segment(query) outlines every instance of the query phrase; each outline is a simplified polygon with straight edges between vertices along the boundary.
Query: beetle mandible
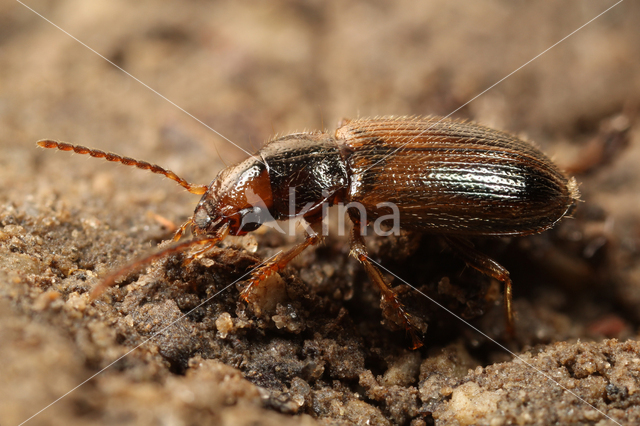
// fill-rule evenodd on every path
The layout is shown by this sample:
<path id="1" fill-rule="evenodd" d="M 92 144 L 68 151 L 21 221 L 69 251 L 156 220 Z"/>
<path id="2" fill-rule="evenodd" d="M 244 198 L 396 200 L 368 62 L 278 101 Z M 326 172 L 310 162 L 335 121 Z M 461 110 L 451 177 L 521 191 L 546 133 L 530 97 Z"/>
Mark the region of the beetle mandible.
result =
<path id="1" fill-rule="evenodd" d="M 333 134 L 326 132 L 295 133 L 271 140 L 252 157 L 221 171 L 209 186 L 191 184 L 167 169 L 141 161 L 76 145 L 48 140 L 38 141 L 39 146 L 90 155 L 159 173 L 175 181 L 192 193 L 203 195 L 193 215 L 176 233 L 174 240 L 178 241 L 189 226 L 195 238 L 161 251 L 120 270 L 105 279 L 91 294 L 95 297 L 126 273 L 172 253 L 200 246 L 188 255 L 189 260 L 200 257 L 228 235 L 244 235 L 260 227 L 265 220 L 303 217 L 312 227 L 305 240 L 254 270 L 240 296 L 248 302 L 254 289 L 270 275 L 282 269 L 307 247 L 317 244 L 322 239 L 313 229 L 323 220 L 323 204 L 358 203 L 364 207 L 368 217 L 362 218 L 358 208 L 346 210 L 353 224 L 351 235 L 351 254 L 362 263 L 369 277 L 381 289 L 381 305 L 385 317 L 410 333 L 414 348 L 421 346 L 417 324 L 374 264 L 369 260 L 362 233 L 362 226 L 381 215 L 376 206 L 381 202 L 392 202 L 398 207 L 401 229 L 437 235 L 459 255 L 468 265 L 504 283 L 504 299 L 507 333 L 514 334 L 511 278 L 505 268 L 473 247 L 468 237 L 524 236 L 548 230 L 572 210 L 579 198 L 576 180 L 566 175 L 535 146 L 510 134 L 470 122 L 433 116 L 429 117 L 386 117 L 345 120 Z M 289 198 L 289 191 L 295 192 L 295 198 Z"/>

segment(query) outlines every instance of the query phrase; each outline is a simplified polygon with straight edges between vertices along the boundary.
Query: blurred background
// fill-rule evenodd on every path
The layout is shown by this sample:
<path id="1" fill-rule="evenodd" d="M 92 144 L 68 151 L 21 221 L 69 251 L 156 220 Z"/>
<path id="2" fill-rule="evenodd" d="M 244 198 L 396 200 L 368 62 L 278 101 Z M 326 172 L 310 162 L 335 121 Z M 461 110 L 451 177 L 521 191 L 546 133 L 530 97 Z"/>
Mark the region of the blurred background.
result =
<path id="1" fill-rule="evenodd" d="M 198 198 L 151 174 L 87 158 L 35 148 L 36 140 L 47 138 L 85 145 L 160 164 L 194 183 L 209 183 L 224 166 L 245 158 L 247 154 L 212 132 L 209 126 L 250 153 L 274 136 L 304 130 L 335 129 L 340 119 L 384 115 L 448 115 L 615 3 L 614 1 L 572 0 L 562 2 L 484 1 L 271 1 L 243 2 L 223 1 L 25 0 L 24 5 L 12 0 L 0 3 L 0 198 L 2 226 L 12 226 L 16 210 L 39 216 L 50 209 L 69 212 L 70 220 L 97 221 L 116 231 L 144 229 L 146 239 L 113 255 L 110 261 L 123 261 L 152 247 L 157 223 L 148 212 L 179 223 L 191 214 Z M 640 104 L 640 3 L 625 1 L 453 114 L 532 139 L 561 166 L 579 175 L 585 219 L 562 229 L 559 239 L 573 243 L 574 258 L 553 252 L 564 266 L 560 275 L 607 277 L 598 284 L 608 293 L 605 310 L 597 307 L 599 299 L 593 300 L 594 320 L 612 317 L 617 326 L 598 335 L 613 337 L 634 335 L 640 316 L 640 215 L 640 177 L 637 117 Z M 58 363 L 60 388 L 42 390 L 46 375 L 36 370 L 10 384 L 23 386 L 21 393 L 0 385 L 6 418 L 17 423 L 86 377 L 75 365 Z M 0 295 L 16 302 L 22 274 L 3 263 Z M 49 322 L 18 303 L 2 310 L 2 321 Z M 25 371 L 47 358 L 27 360 L 17 347 L 2 345 L 0 364 L 12 366 L 25 359 Z M 91 48 L 150 87 L 152 91 L 97 55 Z M 556 303 L 565 307 L 572 302 L 554 293 Z M 73 334 L 65 350 L 76 352 Z M 0 235 L 5 241 L 12 228 Z M 82 366 L 83 353 L 75 360 Z"/>
<path id="2" fill-rule="evenodd" d="M 341 118 L 383 115 L 447 115 L 603 11 L 614 2 L 586 1 L 539 3 L 498 1 L 398 2 L 283 1 L 250 3 L 193 1 L 181 2 L 70 1 L 30 1 L 25 4 L 249 152 L 253 152 L 274 135 L 307 129 L 334 129 Z M 56 180 L 59 197 L 78 192 L 89 199 L 107 196 L 131 204 L 127 185 L 104 186 L 102 182 L 120 179 L 111 175 L 114 166 L 34 149 L 35 140 L 52 138 L 104 149 L 161 164 L 196 182 L 209 182 L 222 167 L 247 155 L 19 3 L 6 1 L 1 7 L 0 138 L 4 198 L 32 193 L 44 182 Z M 454 114 L 530 137 L 561 163 L 570 163 L 602 119 L 636 106 L 640 83 L 635 2 L 624 2 Z M 144 203 L 170 186 L 154 176 L 118 169 L 136 193 L 134 203 Z M 164 199 L 152 198 L 160 210 L 174 209 L 175 190 Z M 556 154 L 565 149 L 573 151 L 559 158 Z M 192 207 L 186 205 L 180 214 L 188 214 Z"/>

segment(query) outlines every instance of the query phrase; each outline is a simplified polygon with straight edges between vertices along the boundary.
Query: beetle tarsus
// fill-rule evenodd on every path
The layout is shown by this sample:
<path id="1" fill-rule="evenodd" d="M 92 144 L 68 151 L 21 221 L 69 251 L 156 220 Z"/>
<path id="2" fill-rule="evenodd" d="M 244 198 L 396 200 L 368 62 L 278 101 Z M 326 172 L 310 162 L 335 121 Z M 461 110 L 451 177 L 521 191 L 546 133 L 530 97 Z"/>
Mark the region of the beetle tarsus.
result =
<path id="1" fill-rule="evenodd" d="M 243 300 L 248 303 L 251 301 L 251 296 L 258 285 L 271 275 L 285 268 L 291 260 L 292 260 L 308 247 L 317 244 L 321 241 L 321 236 L 317 233 L 309 233 L 303 242 L 284 252 L 280 252 L 275 258 L 256 269 L 252 274 L 246 286 L 242 291 L 240 295 Z"/>
<path id="2" fill-rule="evenodd" d="M 509 339 L 514 340 L 516 336 L 513 310 L 512 305 L 512 282 L 508 274 L 504 278 L 504 298 L 505 314 L 506 334 Z"/>
<path id="3" fill-rule="evenodd" d="M 504 287 L 504 297 L 505 325 L 507 338 L 514 339 L 516 335 L 514 318 L 512 304 L 512 283 L 509 272 L 507 269 L 483 253 L 476 250 L 472 243 L 468 240 L 456 237 L 447 236 L 442 238 L 446 244 L 457 254 L 464 260 L 466 264 L 482 273 L 495 279 L 503 283 Z"/>
<path id="4" fill-rule="evenodd" d="M 215 247 L 218 241 L 212 241 L 212 242 L 205 244 L 200 248 L 189 253 L 185 255 L 185 257 L 182 263 L 183 266 L 187 266 L 196 260 L 201 258 L 207 254 L 213 247 Z"/>
<path id="5" fill-rule="evenodd" d="M 175 242 L 179 241 L 182 237 L 186 231 L 186 230 L 193 222 L 193 218 L 191 217 L 176 230 L 172 239 Z"/>
<path id="6" fill-rule="evenodd" d="M 361 232 L 361 223 L 356 214 L 350 212 L 350 217 L 353 223 L 353 227 L 351 237 L 351 254 L 362 263 L 371 281 L 378 286 L 381 292 L 381 308 L 383 312 L 383 317 L 392 322 L 397 326 L 406 330 L 410 335 L 412 342 L 412 349 L 416 349 L 424 345 L 418 335 L 422 331 L 416 320 L 408 313 L 405 307 L 399 299 L 397 293 L 385 281 L 380 271 L 369 259 Z"/>
<path id="7" fill-rule="evenodd" d="M 421 328 L 416 320 L 412 315 L 408 313 L 405 307 L 400 301 L 397 296 L 397 292 L 393 291 L 383 280 L 383 283 L 388 291 L 384 290 L 381 299 L 381 305 L 384 317 L 392 321 L 400 327 L 405 329 L 412 341 L 412 345 L 411 349 L 415 350 L 424 345 L 423 344 L 422 339 L 418 336 L 423 334 Z M 377 279 L 372 279 L 380 286 Z"/>

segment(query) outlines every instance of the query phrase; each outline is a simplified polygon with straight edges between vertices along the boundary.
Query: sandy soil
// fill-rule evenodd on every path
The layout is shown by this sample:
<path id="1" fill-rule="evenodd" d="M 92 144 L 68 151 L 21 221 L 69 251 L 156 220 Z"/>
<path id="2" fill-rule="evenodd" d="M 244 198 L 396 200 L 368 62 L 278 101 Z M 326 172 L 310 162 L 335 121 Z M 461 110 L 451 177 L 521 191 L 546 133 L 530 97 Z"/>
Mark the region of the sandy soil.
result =
<path id="1" fill-rule="evenodd" d="M 243 6 L 233 2 L 29 1 L 25 3 L 174 103 L 168 102 L 17 2 L 0 4 L 0 398 L 0 424 L 96 424 L 455 424 L 640 424 L 640 346 L 637 341 L 640 318 L 640 149 L 637 119 L 640 102 L 640 5 L 627 0 L 454 114 L 530 138 L 579 179 L 583 199 L 574 216 L 550 231 L 533 237 L 477 241 L 479 247 L 513 272 L 518 339 L 506 342 L 499 284 L 469 269 L 431 237 L 370 238 L 372 257 L 484 332 L 483 336 L 425 298 L 405 289 L 403 296 L 410 310 L 429 324 L 424 347 L 411 352 L 407 337 L 382 324 L 378 293 L 355 260 L 348 257 L 348 241 L 336 235 L 300 256 L 276 279 L 257 312 L 238 300 L 241 280 L 222 291 L 262 260 L 295 242 L 275 232 L 258 232 L 250 240 L 234 241 L 186 267 L 176 255 L 128 277 L 124 284 L 91 303 L 87 293 L 109 272 L 155 249 L 193 210 L 198 197 L 157 176 L 105 162 L 36 148 L 35 140 L 50 138 L 86 145 L 161 164 L 193 182 L 207 183 L 226 165 L 247 155 L 206 128 L 212 128 L 250 152 L 272 136 L 305 129 L 333 129 L 342 117 L 448 114 L 615 3 L 598 1 L 533 3 L 496 1 L 374 2 L 271 1 Z"/>

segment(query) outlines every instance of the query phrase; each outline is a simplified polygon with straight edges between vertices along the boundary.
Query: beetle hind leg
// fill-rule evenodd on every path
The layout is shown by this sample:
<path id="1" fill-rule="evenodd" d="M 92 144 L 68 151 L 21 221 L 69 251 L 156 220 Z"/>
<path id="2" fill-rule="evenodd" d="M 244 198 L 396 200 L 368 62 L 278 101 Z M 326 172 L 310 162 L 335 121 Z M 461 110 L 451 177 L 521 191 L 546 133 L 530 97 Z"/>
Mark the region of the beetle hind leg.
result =
<path id="1" fill-rule="evenodd" d="M 506 330 L 507 335 L 511 338 L 515 338 L 514 315 L 512 305 L 512 283 L 509 272 L 507 269 L 486 255 L 476 250 L 470 242 L 465 239 L 447 236 L 449 237 L 442 237 L 446 244 L 458 254 L 465 262 L 469 266 L 484 274 L 496 279 L 504 284 L 504 303 Z"/>
<path id="2" fill-rule="evenodd" d="M 414 317 L 407 312 L 406 308 L 398 298 L 398 293 L 386 283 L 380 271 L 369 258 L 366 249 L 361 232 L 360 223 L 358 219 L 351 217 L 354 225 L 351 237 L 351 254 L 362 263 L 371 281 L 378 286 L 381 292 L 381 306 L 383 313 L 383 317 L 398 326 L 405 329 L 410 335 L 412 342 L 412 349 L 416 349 L 424 345 L 418 334 L 423 334 L 424 329 Z"/>

